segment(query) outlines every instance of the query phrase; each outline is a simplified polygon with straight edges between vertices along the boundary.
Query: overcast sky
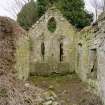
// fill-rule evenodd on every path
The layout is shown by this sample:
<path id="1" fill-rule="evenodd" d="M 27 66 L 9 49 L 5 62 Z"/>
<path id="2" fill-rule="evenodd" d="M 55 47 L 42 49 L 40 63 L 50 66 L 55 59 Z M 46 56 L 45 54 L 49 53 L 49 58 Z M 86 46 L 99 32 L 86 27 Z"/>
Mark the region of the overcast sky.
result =
<path id="1" fill-rule="evenodd" d="M 15 15 L 17 12 L 14 8 L 18 8 L 18 11 L 19 11 L 19 8 L 18 7 L 16 7 L 15 0 L 0 0 L 0 16 L 8 16 L 8 17 L 11 17 L 12 19 L 16 19 L 16 16 Z M 89 0 L 85 0 L 85 6 L 88 11 L 90 11 L 90 12 L 94 12 L 94 8 L 91 6 L 91 4 L 89 3 Z M 21 2 L 22 0 L 20 0 Z M 15 11 L 15 12 L 14 12 Z M 16 12 L 16 13 L 15 13 Z"/>

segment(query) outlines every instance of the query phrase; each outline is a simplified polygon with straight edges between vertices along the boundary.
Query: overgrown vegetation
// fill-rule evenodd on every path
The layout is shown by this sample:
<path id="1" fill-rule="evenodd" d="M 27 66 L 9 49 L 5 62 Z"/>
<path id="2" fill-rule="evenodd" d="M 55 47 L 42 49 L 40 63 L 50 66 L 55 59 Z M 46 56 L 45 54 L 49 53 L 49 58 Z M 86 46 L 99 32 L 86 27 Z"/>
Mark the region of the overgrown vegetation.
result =
<path id="1" fill-rule="evenodd" d="M 32 0 L 27 4 L 25 5 L 17 16 L 17 21 L 25 30 L 29 30 L 29 29 L 36 21 L 38 19 L 37 14 L 36 5 L 34 1 Z"/>
<path id="2" fill-rule="evenodd" d="M 73 25 L 77 28 L 80 29 L 86 26 L 90 25 L 90 23 L 91 23 L 93 19 L 93 15 L 88 13 L 88 12 L 84 10 L 84 1 L 82 0 L 38 0 L 35 2 L 32 0 L 30 2 L 23 7 L 21 11 L 18 15 L 17 20 L 22 27 L 27 30 L 31 27 L 31 25 L 37 21 L 46 11 L 48 8 L 54 5 L 59 9 L 67 20 Z"/>
<path id="3" fill-rule="evenodd" d="M 67 20 L 73 25 L 77 28 L 82 28 L 86 26 L 90 25 L 90 23 L 91 23 L 93 19 L 93 15 L 88 13 L 88 12 L 84 10 L 84 1 L 82 0 L 77 0 L 79 1 L 75 0 L 37 0 L 37 1 L 38 17 L 42 16 L 48 8 L 52 6 L 53 5 L 55 5 L 62 13 Z"/>

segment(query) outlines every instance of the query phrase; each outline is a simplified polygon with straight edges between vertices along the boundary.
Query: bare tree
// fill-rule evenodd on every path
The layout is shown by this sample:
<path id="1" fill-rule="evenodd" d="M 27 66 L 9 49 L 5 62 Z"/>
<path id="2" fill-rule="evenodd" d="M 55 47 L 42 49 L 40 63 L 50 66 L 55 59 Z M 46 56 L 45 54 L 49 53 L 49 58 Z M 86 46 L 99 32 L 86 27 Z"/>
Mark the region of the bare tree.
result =
<path id="1" fill-rule="evenodd" d="M 99 0 L 89 0 L 90 2 L 90 3 L 95 10 L 95 15 L 97 21 L 98 18 L 98 14 L 99 4 Z"/>
<path id="2" fill-rule="evenodd" d="M 103 11 L 105 11 L 105 0 L 101 0 L 102 8 Z"/>
<path id="3" fill-rule="evenodd" d="M 9 12 L 12 16 L 12 17 L 16 19 L 17 15 L 23 6 L 31 0 L 12 0 L 14 1 L 10 0 L 12 1 L 12 3 L 9 1 L 7 1 L 8 7 L 3 8 L 5 11 Z"/>
<path id="4" fill-rule="evenodd" d="M 103 11 L 105 11 L 105 0 L 103 0 L 103 5 L 104 3 L 103 7 Z"/>

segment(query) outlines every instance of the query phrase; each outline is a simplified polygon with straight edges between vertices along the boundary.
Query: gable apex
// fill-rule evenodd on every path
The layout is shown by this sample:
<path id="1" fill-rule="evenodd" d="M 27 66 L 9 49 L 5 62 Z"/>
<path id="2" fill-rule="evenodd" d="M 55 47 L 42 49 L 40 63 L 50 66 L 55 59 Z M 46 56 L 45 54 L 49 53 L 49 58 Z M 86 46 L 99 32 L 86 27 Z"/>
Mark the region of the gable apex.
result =
<path id="1" fill-rule="evenodd" d="M 47 9 L 47 10 L 40 18 L 32 27 L 30 30 L 30 32 L 33 28 L 34 29 L 38 28 L 39 24 L 41 24 L 39 25 L 43 27 L 43 24 L 46 24 L 47 26 L 48 21 L 52 18 L 54 18 L 57 24 L 58 23 L 63 23 L 67 25 L 68 25 L 69 28 L 75 30 L 76 30 L 74 26 L 65 18 L 61 12 L 56 6 L 53 6 Z"/>

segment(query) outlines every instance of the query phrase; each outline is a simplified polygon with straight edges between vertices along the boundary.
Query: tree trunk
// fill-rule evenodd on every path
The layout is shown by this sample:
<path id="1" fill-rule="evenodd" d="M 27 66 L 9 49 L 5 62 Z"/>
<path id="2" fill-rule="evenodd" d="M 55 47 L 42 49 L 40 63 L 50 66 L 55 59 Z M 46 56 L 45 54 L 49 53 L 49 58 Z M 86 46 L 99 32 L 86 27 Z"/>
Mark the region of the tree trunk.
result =
<path id="1" fill-rule="evenodd" d="M 98 13 L 97 8 L 95 10 L 96 20 L 97 22 L 98 17 Z"/>

